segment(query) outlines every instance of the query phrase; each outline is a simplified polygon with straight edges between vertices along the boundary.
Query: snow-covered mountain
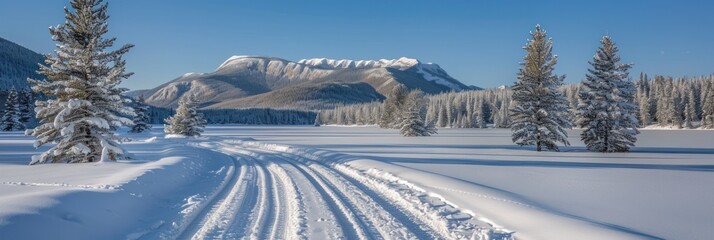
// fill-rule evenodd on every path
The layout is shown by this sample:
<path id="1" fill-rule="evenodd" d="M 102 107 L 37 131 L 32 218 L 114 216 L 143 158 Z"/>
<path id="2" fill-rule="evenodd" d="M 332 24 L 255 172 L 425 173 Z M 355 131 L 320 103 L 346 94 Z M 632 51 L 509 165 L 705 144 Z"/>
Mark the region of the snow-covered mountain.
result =
<path id="1" fill-rule="evenodd" d="M 344 59 L 340 60 L 323 58 L 303 59 L 297 62 L 299 63 L 324 68 L 369 68 L 390 67 L 399 69 L 404 70 L 412 67 L 420 63 L 418 60 L 404 57 L 403 58 L 387 60 L 388 59 L 373 60 L 348 60 Z"/>
<path id="2" fill-rule="evenodd" d="M 339 60 L 322 58 L 304 59 L 297 62 L 300 63 L 328 69 L 366 68 L 391 68 L 405 71 L 409 69 L 413 69 L 425 79 L 432 82 L 449 87 L 454 90 L 463 90 L 468 88 L 458 81 L 449 76 L 441 67 L 436 64 L 430 63 L 422 63 L 418 60 L 404 57 L 403 58 L 387 60 L 388 59 L 373 60 L 361 60 L 357 61 L 351 60 Z"/>
<path id="3" fill-rule="evenodd" d="M 338 60 L 321 58 L 305 59 L 295 62 L 273 57 L 247 56 L 233 56 L 226 60 L 213 73 L 188 73 L 153 89 L 135 91 L 128 94 L 132 96 L 144 95 L 148 104 L 163 107 L 174 107 L 181 96 L 187 93 L 196 94 L 205 109 L 228 109 L 258 107 L 285 108 L 323 108 L 341 104 L 359 103 L 380 100 L 395 86 L 400 83 L 412 89 L 419 89 L 427 93 L 437 93 L 449 91 L 458 91 L 471 88 L 453 78 L 437 65 L 430 63 L 422 63 L 416 59 L 402 58 L 391 60 Z"/>
<path id="4" fill-rule="evenodd" d="M 39 69 L 38 64 L 43 62 L 44 59 L 42 55 L 5 39 L 0 38 L 0 90 L 6 90 L 14 87 L 18 89 L 25 88 L 29 88 L 28 77 L 35 78 L 41 77 L 35 72 Z"/>

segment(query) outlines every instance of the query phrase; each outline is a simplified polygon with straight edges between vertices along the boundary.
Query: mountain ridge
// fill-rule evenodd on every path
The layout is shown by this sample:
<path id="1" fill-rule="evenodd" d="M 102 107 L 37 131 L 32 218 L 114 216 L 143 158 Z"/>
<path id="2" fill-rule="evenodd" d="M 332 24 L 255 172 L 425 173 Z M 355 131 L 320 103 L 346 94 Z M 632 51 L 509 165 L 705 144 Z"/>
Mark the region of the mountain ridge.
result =
<path id="1" fill-rule="evenodd" d="M 256 107 L 317 109 L 333 107 L 337 105 L 377 101 L 381 100 L 396 84 L 403 84 L 412 89 L 418 89 L 431 94 L 449 91 L 459 91 L 473 88 L 467 86 L 450 76 L 437 64 L 422 62 L 416 59 L 408 58 L 372 60 L 341 60 L 322 58 L 304 59 L 296 62 L 276 57 L 236 55 L 229 58 L 217 67 L 213 73 L 187 73 L 157 87 L 152 89 L 133 91 L 127 95 L 133 96 L 144 95 L 148 104 L 160 107 L 175 107 L 178 99 L 186 93 L 196 94 L 203 108 L 208 109 L 232 109 Z M 311 90 L 319 93 L 312 95 Z"/>

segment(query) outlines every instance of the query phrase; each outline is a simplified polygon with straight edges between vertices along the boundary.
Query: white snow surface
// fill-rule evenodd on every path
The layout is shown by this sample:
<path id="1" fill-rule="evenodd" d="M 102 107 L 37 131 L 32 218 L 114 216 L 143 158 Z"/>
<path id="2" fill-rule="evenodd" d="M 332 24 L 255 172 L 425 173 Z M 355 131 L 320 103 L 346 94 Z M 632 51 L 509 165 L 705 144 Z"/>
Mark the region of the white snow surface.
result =
<path id="1" fill-rule="evenodd" d="M 337 68 L 384 68 L 388 67 L 403 70 L 407 69 L 420 64 L 421 63 L 417 59 L 402 57 L 398 59 L 363 60 L 333 59 L 324 58 L 320 58 L 304 59 L 298 61 L 298 63 L 324 68 L 332 69 Z"/>
<path id="2" fill-rule="evenodd" d="M 421 64 L 417 66 L 417 72 L 423 76 L 426 80 L 440 84 L 448 87 L 455 90 L 464 90 L 460 86 L 456 84 L 434 74 L 441 72 L 441 74 L 446 74 L 438 65 L 429 63 L 430 64 Z"/>
<path id="3" fill-rule="evenodd" d="M 238 59 L 251 58 L 256 57 L 260 57 L 258 56 L 240 55 L 233 55 L 226 60 L 220 65 L 219 65 L 218 69 L 220 69 L 227 65 L 231 62 Z M 186 76 L 186 75 L 187 74 L 183 75 Z"/>
<path id="4" fill-rule="evenodd" d="M 282 239 L 299 237 L 309 239 L 369 239 L 373 238 L 408 239 L 709 239 L 714 233 L 711 227 L 714 197 L 714 147 L 710 144 L 714 131 L 643 130 L 638 145 L 629 153 L 604 154 L 587 152 L 580 142 L 577 130 L 570 132 L 572 147 L 565 147 L 562 152 L 536 152 L 531 148 L 511 144 L 509 129 L 441 129 L 437 136 L 414 138 L 401 137 L 396 131 L 372 127 L 252 126 L 209 126 L 202 138 L 165 138 L 158 124 L 148 133 L 122 135 L 132 140 L 124 145 L 135 156 L 132 160 L 91 164 L 48 164 L 29 166 L 30 156 L 40 151 L 32 148 L 32 139 L 18 132 L 0 133 L 0 235 L 4 239 L 235 239 Z"/>
<path id="5" fill-rule="evenodd" d="M 414 67 L 417 73 L 421 75 L 427 80 L 438 84 L 443 85 L 455 90 L 463 90 L 459 85 L 452 82 L 437 75 L 446 75 L 446 73 L 439 65 L 432 63 L 422 63 L 418 60 L 412 58 L 402 57 L 397 59 L 364 60 L 333 59 L 323 58 L 302 59 L 297 62 L 300 63 L 326 69 L 351 68 L 394 68 L 404 70 Z"/>

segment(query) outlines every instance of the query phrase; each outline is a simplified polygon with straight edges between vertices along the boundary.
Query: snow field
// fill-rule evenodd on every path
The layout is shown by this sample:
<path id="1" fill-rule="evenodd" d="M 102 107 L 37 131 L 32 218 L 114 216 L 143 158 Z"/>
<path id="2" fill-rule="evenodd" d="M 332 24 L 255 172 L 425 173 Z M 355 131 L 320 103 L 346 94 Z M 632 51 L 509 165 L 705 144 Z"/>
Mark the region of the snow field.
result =
<path id="1" fill-rule="evenodd" d="M 443 129 L 440 134 L 425 138 L 402 138 L 395 131 L 368 127 L 361 128 L 274 126 L 209 126 L 203 138 L 165 138 L 158 128 L 147 134 L 125 135 L 133 139 L 123 145 L 137 157 L 133 160 L 92 164 L 58 164 L 27 166 L 30 156 L 40 151 L 31 148 L 31 138 L 18 133 L 1 133 L 0 139 L 0 236 L 27 239 L 192 239 L 485 239 L 708 239 L 711 210 L 708 206 L 714 196 L 707 189 L 713 185 L 711 131 L 643 131 L 638 145 L 631 153 L 607 154 L 587 152 L 582 144 L 564 148 L 564 152 L 538 152 L 512 145 L 507 129 Z M 43 231 L 31 231 L 39 224 Z M 571 133 L 571 141 L 579 135 Z"/>

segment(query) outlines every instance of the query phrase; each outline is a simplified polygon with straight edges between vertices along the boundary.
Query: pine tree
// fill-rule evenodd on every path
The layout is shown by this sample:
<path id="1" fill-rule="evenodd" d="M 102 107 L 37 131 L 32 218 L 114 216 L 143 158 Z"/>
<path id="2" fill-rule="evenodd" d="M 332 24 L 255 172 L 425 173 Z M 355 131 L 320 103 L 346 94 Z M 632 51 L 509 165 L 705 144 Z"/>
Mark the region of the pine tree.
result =
<path id="1" fill-rule="evenodd" d="M 656 102 L 656 112 L 655 116 L 657 121 L 660 126 L 663 126 L 670 122 L 669 117 L 667 114 L 667 92 L 663 86 L 664 80 L 660 78 L 662 81 L 656 81 L 660 84 L 657 84 L 657 91 L 655 96 Z"/>
<path id="2" fill-rule="evenodd" d="M 585 127 L 581 137 L 590 151 L 607 152 L 626 152 L 636 141 L 637 128 L 638 122 L 636 116 L 638 109 L 634 101 L 636 89 L 633 83 L 627 80 L 630 64 L 620 64 L 620 55 L 617 55 L 618 49 L 609 36 L 601 38 L 601 46 L 590 63 L 592 67 L 583 82 L 580 92 L 581 103 L 578 107 L 578 125 Z"/>
<path id="3" fill-rule="evenodd" d="M 166 124 L 165 129 L 165 133 L 170 134 L 174 134 L 186 136 L 200 136 L 206 124 L 202 114 L 197 111 L 197 107 L 198 103 L 193 94 L 185 94 L 179 101 L 179 105 L 174 116 L 165 119 Z"/>
<path id="4" fill-rule="evenodd" d="M 29 80 L 34 85 L 32 90 L 48 96 L 49 100 L 37 101 L 36 111 L 41 125 L 28 132 L 39 139 L 35 142 L 35 147 L 50 143 L 57 143 L 41 155 L 33 156 L 32 164 L 54 162 L 62 162 L 75 163 L 105 161 L 126 158 L 128 153 L 120 146 L 119 139 L 114 133 L 114 129 L 120 126 L 131 124 L 131 120 L 120 116 L 133 116 L 133 111 L 120 96 L 126 89 L 118 87 L 122 80 L 128 78 L 132 73 L 125 73 L 125 61 L 121 58 L 133 45 L 125 45 L 113 51 L 109 51 L 116 39 L 103 37 L 108 31 L 107 18 L 107 4 L 100 0 L 72 0 L 71 5 L 74 10 L 65 9 L 66 23 L 49 29 L 53 39 L 59 44 L 54 56 L 48 55 L 45 61 L 46 65 L 40 65 L 40 73 L 46 76 L 47 80 Z"/>
<path id="5" fill-rule="evenodd" d="M 445 124 L 446 123 L 445 127 L 449 127 L 452 128 L 454 124 L 455 120 L 454 114 L 453 99 L 454 98 L 452 94 L 448 94 L 447 96 L 447 100 L 445 103 L 446 120 Z"/>
<path id="6" fill-rule="evenodd" d="M 561 142 L 569 146 L 566 129 L 571 127 L 571 123 L 567 119 L 567 101 L 558 89 L 562 84 L 564 77 L 558 76 L 553 73 L 554 67 L 557 62 L 557 57 L 552 54 L 552 40 L 547 38 L 546 33 L 538 25 L 535 32 L 530 33 L 532 37 L 524 47 L 527 52 L 518 75 L 518 80 L 513 87 L 513 107 L 511 111 L 511 125 L 513 142 L 519 145 L 536 145 L 536 150 L 541 151 L 543 147 L 550 150 L 559 150 L 557 143 Z"/>
<path id="7" fill-rule="evenodd" d="M 702 106 L 702 127 L 705 128 L 710 128 L 708 129 L 714 128 L 714 91 L 710 87 L 709 89 L 706 93 L 703 105 Z"/>
<path id="8" fill-rule="evenodd" d="M 672 90 L 672 114 L 671 112 L 672 118 L 672 122 L 674 126 L 678 128 L 682 128 L 683 122 L 683 117 L 682 117 L 684 110 L 684 104 L 682 104 L 682 98 L 677 88 L 676 88 Z"/>
<path id="9" fill-rule="evenodd" d="M 693 90 L 692 92 L 689 92 L 684 110 L 685 121 L 684 122 L 684 127 L 689 129 L 694 128 L 693 122 L 697 121 L 696 106 Z"/>
<path id="10" fill-rule="evenodd" d="M 660 77 L 660 86 L 658 87 L 657 100 L 657 108 L 656 112 L 657 120 L 660 126 L 677 125 L 679 122 L 677 110 L 676 105 L 673 80 L 670 78 L 665 79 Z"/>
<path id="11" fill-rule="evenodd" d="M 706 119 L 705 117 L 706 101 L 708 101 L 711 96 L 712 98 L 712 96 L 708 94 L 713 91 L 710 91 L 710 90 L 712 86 L 711 82 L 706 80 L 703 80 L 701 84 L 701 90 L 700 88 L 699 99 L 700 97 L 698 104 L 699 105 L 698 112 L 699 110 L 698 115 L 699 119 L 701 119 L 703 124 Z M 714 80 L 714 76 L 711 76 L 713 77 L 709 80 Z"/>
<path id="12" fill-rule="evenodd" d="M 136 101 L 135 100 L 134 106 L 134 110 L 135 116 L 133 120 L 134 125 L 131 128 L 129 132 L 134 133 L 140 133 L 151 129 L 152 125 L 148 122 L 150 122 L 149 110 L 149 106 L 145 104 L 144 97 L 140 95 Z"/>
<path id="13" fill-rule="evenodd" d="M 651 107 L 650 106 L 650 102 L 649 98 L 645 95 L 642 95 L 640 99 L 639 112 L 640 110 L 640 126 L 645 127 L 651 124 L 652 120 L 652 115 L 651 117 L 650 111 Z"/>
<path id="14" fill-rule="evenodd" d="M 484 107 L 483 103 L 480 101 L 478 101 L 475 106 L 475 111 L 474 109 L 472 117 L 474 120 L 474 125 L 471 127 L 480 128 L 486 128 L 487 126 L 485 118 L 485 114 Z"/>
<path id="15" fill-rule="evenodd" d="M 442 106 L 442 107 L 439 108 L 439 112 L 438 116 L 437 125 L 438 127 L 442 128 L 447 126 L 447 117 L 446 108 Z"/>
<path id="16" fill-rule="evenodd" d="M 495 109 L 494 113 L 492 115 L 493 127 L 496 128 L 501 128 L 502 117 L 501 112 L 502 114 L 502 109 L 497 107 L 495 105 L 491 108 Z"/>
<path id="17" fill-rule="evenodd" d="M 505 93 L 504 94 L 502 102 L 501 100 L 501 105 L 498 111 L 500 112 L 499 114 L 500 118 L 498 123 L 494 122 L 494 127 L 502 128 L 506 128 L 510 127 L 509 110 L 510 109 L 509 104 L 510 104 L 508 99 Z"/>
<path id="18" fill-rule="evenodd" d="M 428 99 L 424 95 L 424 93 L 418 90 L 414 90 L 407 95 L 405 99 L 403 115 L 401 118 L 401 123 L 399 124 L 400 132 L 403 136 L 428 136 L 437 132 L 431 123 L 426 123 L 426 107 Z"/>
<path id="19" fill-rule="evenodd" d="M 399 84 L 394 87 L 387 97 L 383 104 L 384 108 L 379 124 L 380 128 L 397 128 L 399 123 L 401 123 L 401 119 L 404 101 L 408 93 L 407 94 L 406 86 Z"/>
<path id="20" fill-rule="evenodd" d="M 8 92 L 8 96 L 5 105 L 5 110 L 0 120 L 0 131 L 13 131 L 24 130 L 24 125 L 20 121 L 20 113 L 18 103 L 18 98 L 17 91 L 13 88 Z"/>
<path id="21" fill-rule="evenodd" d="M 316 115 L 313 126 L 318 127 L 322 125 L 321 122 L 321 112 L 318 111 L 316 114 Z"/>
<path id="22" fill-rule="evenodd" d="M 20 130 L 25 130 L 26 127 L 29 127 L 30 122 L 33 117 L 34 111 L 34 104 L 32 101 L 32 94 L 28 89 L 24 89 L 18 93 L 18 99 L 19 122 L 22 123 L 23 129 Z"/>

